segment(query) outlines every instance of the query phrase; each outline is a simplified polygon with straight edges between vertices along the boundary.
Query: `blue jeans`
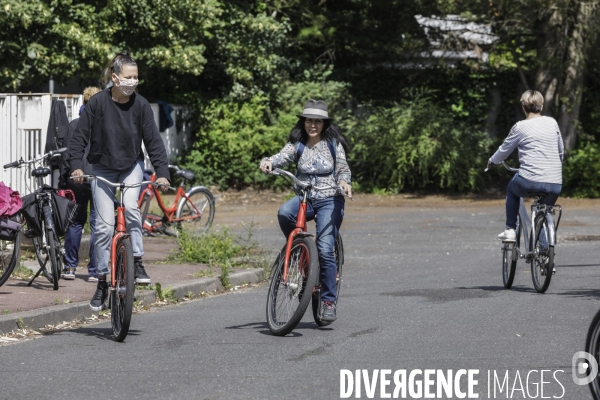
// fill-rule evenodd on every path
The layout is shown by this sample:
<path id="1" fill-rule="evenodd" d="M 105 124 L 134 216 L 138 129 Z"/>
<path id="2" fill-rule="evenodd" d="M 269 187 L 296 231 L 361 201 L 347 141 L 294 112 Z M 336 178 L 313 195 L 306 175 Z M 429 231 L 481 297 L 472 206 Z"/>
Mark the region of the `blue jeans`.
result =
<path id="1" fill-rule="evenodd" d="M 519 212 L 520 200 L 521 197 L 525 197 L 534 192 L 543 192 L 549 194 L 538 203 L 549 205 L 554 205 L 561 191 L 562 185 L 549 183 L 533 182 L 520 177 L 517 172 L 508 184 L 506 198 L 506 228 L 516 229 L 517 216 Z"/>
<path id="2" fill-rule="evenodd" d="M 345 200 L 341 195 L 328 198 L 308 201 L 306 218 L 308 222 L 315 219 L 316 223 L 316 242 L 318 251 L 320 267 L 321 297 L 323 301 L 337 301 L 337 295 L 336 280 L 337 268 L 334 250 L 335 239 L 338 233 L 343 220 Z M 297 196 L 283 204 L 278 213 L 278 218 L 281 230 L 287 238 L 291 232 L 295 229 L 295 226 L 301 198 Z"/>
<path id="3" fill-rule="evenodd" d="M 114 231 L 115 215 L 115 205 L 114 201 L 116 189 L 98 180 L 92 180 L 92 192 L 97 214 L 95 238 L 95 257 L 98 276 L 104 276 L 109 274 L 109 267 L 111 244 Z M 139 196 L 139 188 L 126 189 L 124 195 L 125 215 L 127 232 L 131 235 L 134 257 L 141 257 L 143 253 L 143 247 L 141 227 L 141 219 L 137 201 Z M 139 160 L 129 170 L 114 170 L 98 164 L 91 165 L 93 175 L 101 176 L 111 182 L 130 183 L 137 183 L 142 182 L 143 172 L 143 161 Z"/>
<path id="4" fill-rule="evenodd" d="M 84 184 L 68 183 L 67 188 L 74 191 L 76 203 L 80 205 L 78 212 L 73 222 L 65 236 L 64 245 L 65 254 L 63 259 L 64 263 L 64 268 L 77 268 L 79 261 L 79 251 L 83 228 L 87 220 L 87 216 L 88 202 L 90 206 L 90 222 L 91 232 L 89 254 L 88 272 L 89 276 L 97 276 L 96 266 L 94 256 L 95 231 L 96 213 L 91 191 L 89 184 Z"/>

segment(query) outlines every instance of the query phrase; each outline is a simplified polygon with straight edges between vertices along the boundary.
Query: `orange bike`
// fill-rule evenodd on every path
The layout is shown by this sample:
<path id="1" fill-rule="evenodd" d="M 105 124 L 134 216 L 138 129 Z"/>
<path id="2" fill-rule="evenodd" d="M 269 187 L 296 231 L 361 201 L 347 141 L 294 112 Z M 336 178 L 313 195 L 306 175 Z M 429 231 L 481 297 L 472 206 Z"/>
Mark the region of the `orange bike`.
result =
<path id="1" fill-rule="evenodd" d="M 117 210 L 117 217 L 115 225 L 115 231 L 112 239 L 110 257 L 110 273 L 111 277 L 109 285 L 110 297 L 109 301 L 111 312 L 111 323 L 115 340 L 121 342 L 126 338 L 129 329 L 133 308 L 135 285 L 134 260 L 133 249 L 130 236 L 126 231 L 125 206 L 123 202 L 124 192 L 128 189 L 148 185 L 154 187 L 163 185 L 150 181 L 132 184 L 110 182 L 103 177 L 91 175 L 83 175 L 78 178 L 91 179 L 97 179 L 108 185 L 119 189 L 119 200 Z"/>
<path id="2" fill-rule="evenodd" d="M 187 223 L 196 233 L 204 233 L 209 229 L 213 221 L 215 212 L 215 202 L 214 197 L 207 187 L 199 186 L 195 186 L 185 192 L 183 188 L 186 181 L 194 181 L 195 177 L 194 172 L 187 170 L 183 170 L 173 164 L 168 167 L 175 170 L 175 176 L 181 177 L 181 183 L 177 190 L 175 199 L 171 207 L 167 207 L 164 203 L 159 192 L 154 186 L 150 185 L 142 190 L 138 203 L 141 215 L 143 230 L 145 234 L 163 233 L 171 235 L 177 236 L 177 233 L 169 230 L 168 226 L 175 224 L 179 229 L 182 223 Z M 148 213 L 151 200 L 154 195 L 156 197 L 158 205 L 163 212 L 163 216 Z M 151 177 L 152 182 L 156 181 L 156 176 L 154 173 Z"/>
<path id="3" fill-rule="evenodd" d="M 296 227 L 287 238 L 287 242 L 280 252 L 272 268 L 266 308 L 267 323 L 270 331 L 277 336 L 284 336 L 291 332 L 297 325 L 302 318 L 311 300 L 313 305 L 313 317 L 318 326 L 330 325 L 330 322 L 322 320 L 320 311 L 322 307 L 320 293 L 318 251 L 314 236 L 307 231 L 306 218 L 308 196 L 312 188 L 319 191 L 330 187 L 316 187 L 309 183 L 303 183 L 289 172 L 276 168 L 270 174 L 285 176 L 294 181 L 301 194 L 302 199 L 300 203 L 296 221 Z M 336 281 L 338 298 L 341 286 L 342 270 L 344 259 L 344 249 L 341 235 L 338 232 L 334 246 L 337 269 Z M 338 191 L 338 193 L 348 197 L 340 186 L 330 186 Z"/>

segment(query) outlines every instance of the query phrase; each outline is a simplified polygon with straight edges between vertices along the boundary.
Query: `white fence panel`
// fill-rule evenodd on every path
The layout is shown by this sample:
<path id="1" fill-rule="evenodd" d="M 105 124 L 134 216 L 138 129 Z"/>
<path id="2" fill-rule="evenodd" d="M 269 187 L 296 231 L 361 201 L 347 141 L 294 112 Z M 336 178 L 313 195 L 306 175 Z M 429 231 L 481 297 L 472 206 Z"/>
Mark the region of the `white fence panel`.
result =
<path id="1" fill-rule="evenodd" d="M 46 142 L 47 130 L 51 108 L 51 100 L 58 99 L 65 103 L 69 120 L 78 116 L 78 111 L 82 101 L 82 95 L 54 95 L 48 94 L 0 94 L 0 144 L 0 181 L 18 191 L 23 195 L 32 192 L 35 187 L 35 181 L 30 175 L 30 169 L 26 168 L 3 170 L 2 166 L 21 158 L 28 160 L 43 154 Z M 46 183 L 50 183 L 50 178 L 46 177 Z"/>

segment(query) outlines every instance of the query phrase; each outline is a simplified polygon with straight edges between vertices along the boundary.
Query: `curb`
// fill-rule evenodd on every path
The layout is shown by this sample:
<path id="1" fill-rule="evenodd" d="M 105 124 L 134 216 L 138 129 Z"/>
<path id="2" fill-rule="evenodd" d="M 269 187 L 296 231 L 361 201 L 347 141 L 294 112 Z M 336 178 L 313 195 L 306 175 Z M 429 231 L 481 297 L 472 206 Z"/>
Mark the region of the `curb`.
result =
<path id="1" fill-rule="evenodd" d="M 58 325 L 65 321 L 80 320 L 90 317 L 96 313 L 90 309 L 88 301 L 69 304 L 60 305 L 0 316 L 0 334 L 9 333 L 23 325 L 30 329 L 36 330 L 47 325 Z M 219 292 L 225 290 L 218 278 L 201 278 L 183 283 L 179 283 L 171 285 L 162 285 L 165 289 L 170 287 L 173 292 L 171 297 L 181 300 L 190 294 L 194 296 L 208 292 Z M 244 271 L 233 273 L 228 276 L 231 287 L 243 284 L 262 282 L 265 278 L 265 273 L 263 269 L 249 269 Z M 146 304 L 151 304 L 157 301 L 156 290 L 143 290 L 137 292 L 136 299 Z"/>

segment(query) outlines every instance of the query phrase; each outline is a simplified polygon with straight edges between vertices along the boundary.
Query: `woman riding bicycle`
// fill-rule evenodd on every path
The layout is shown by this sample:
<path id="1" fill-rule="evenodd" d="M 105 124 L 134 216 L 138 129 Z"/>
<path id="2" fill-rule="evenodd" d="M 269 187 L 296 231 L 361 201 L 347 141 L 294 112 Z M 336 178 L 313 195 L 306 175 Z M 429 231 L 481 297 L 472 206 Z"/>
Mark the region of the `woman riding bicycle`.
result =
<path id="1" fill-rule="evenodd" d="M 345 199 L 335 188 L 339 185 L 351 198 L 351 172 L 346 159 L 347 143 L 337 128 L 333 126 L 328 115 L 327 104 L 321 100 L 309 100 L 288 138 L 288 142 L 278 154 L 263 159 L 260 163 L 260 170 L 266 173 L 294 162 L 297 167 L 296 176 L 300 181 L 309 182 L 318 187 L 330 185 L 331 189 L 310 191 L 307 209 L 307 220 L 316 219 L 316 242 L 318 250 L 320 267 L 321 295 L 323 303 L 323 321 L 332 321 L 336 320 L 336 274 L 337 268 L 334 251 L 334 243 L 343 220 Z M 278 216 L 280 227 L 286 237 L 294 230 L 301 197 L 297 196 L 287 202 L 279 209 Z"/>
<path id="2" fill-rule="evenodd" d="M 553 118 L 541 115 L 544 99 L 539 91 L 527 90 L 521 97 L 521 103 L 526 119 L 515 124 L 504 142 L 488 161 L 488 167 L 499 164 L 504 161 L 517 147 L 520 161 L 519 171 L 508 184 L 506 198 L 506 230 L 497 236 L 500 240 L 508 242 L 515 241 L 516 236 L 515 232 L 520 201 L 520 198 L 532 193 L 546 193 L 547 195 L 538 202 L 542 204 L 554 205 L 561 191 L 562 185 L 562 164 L 564 153 L 564 147 L 559 126 Z"/>
<path id="3" fill-rule="evenodd" d="M 142 183 L 144 160 L 144 155 L 141 146 L 143 142 L 158 177 L 157 182 L 168 185 L 169 171 L 166 151 L 157 127 L 151 107 L 147 100 L 135 92 L 138 81 L 138 70 L 136 62 L 127 52 L 121 52 L 113 60 L 110 67 L 113 86 L 100 92 L 90 99 L 78 123 L 77 128 L 70 142 L 70 164 L 73 171 L 71 175 L 76 183 L 82 183 L 82 161 L 87 143 L 91 141 L 88 159 L 93 174 L 113 182 L 130 183 Z M 95 179 L 92 183 L 92 192 L 97 214 L 95 251 L 98 279 L 97 289 L 90 303 L 90 307 L 95 311 L 100 310 L 107 297 L 108 289 L 106 277 L 109 273 L 109 265 L 111 242 L 114 231 L 114 201 L 115 189 Z M 140 213 L 137 204 L 139 189 L 125 191 L 124 200 L 127 232 L 131 235 L 134 256 L 135 278 L 137 283 L 151 283 L 142 263 L 143 248 Z"/>

